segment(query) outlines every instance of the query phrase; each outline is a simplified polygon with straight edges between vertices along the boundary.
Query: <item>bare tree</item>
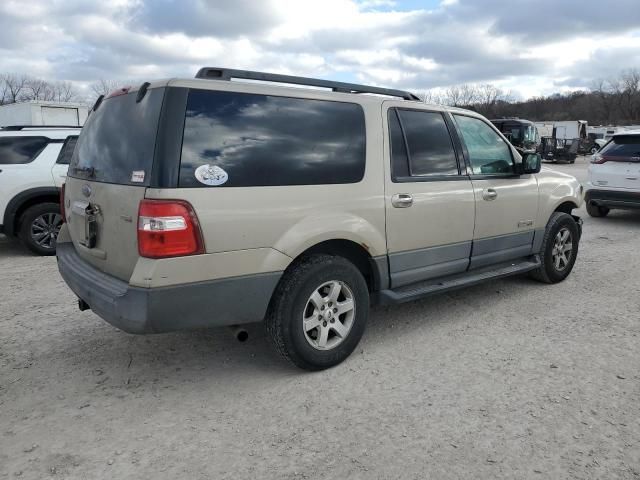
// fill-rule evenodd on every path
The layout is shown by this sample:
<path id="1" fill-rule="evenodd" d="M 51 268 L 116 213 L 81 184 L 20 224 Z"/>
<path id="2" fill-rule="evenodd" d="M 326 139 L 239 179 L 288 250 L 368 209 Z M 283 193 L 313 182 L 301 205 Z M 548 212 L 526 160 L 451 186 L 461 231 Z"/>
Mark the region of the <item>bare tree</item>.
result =
<path id="1" fill-rule="evenodd" d="M 96 98 L 102 95 L 107 95 L 119 88 L 123 86 L 123 82 L 117 80 L 109 79 L 101 79 L 89 85 L 91 89 L 94 93 Z"/>
<path id="2" fill-rule="evenodd" d="M 446 104 L 445 99 L 442 94 L 435 90 L 427 90 L 422 93 L 417 95 L 422 102 L 429 104 L 442 105 Z"/>
<path id="3" fill-rule="evenodd" d="M 61 102 L 68 102 L 75 99 L 77 95 L 74 88 L 72 83 L 67 81 L 59 81 L 54 84 L 52 89 L 54 94 L 55 100 Z"/>
<path id="4" fill-rule="evenodd" d="M 6 103 L 14 103 L 18 101 L 20 95 L 23 90 L 28 79 L 27 75 L 7 74 L 3 74 L 3 81 L 6 86 Z"/>

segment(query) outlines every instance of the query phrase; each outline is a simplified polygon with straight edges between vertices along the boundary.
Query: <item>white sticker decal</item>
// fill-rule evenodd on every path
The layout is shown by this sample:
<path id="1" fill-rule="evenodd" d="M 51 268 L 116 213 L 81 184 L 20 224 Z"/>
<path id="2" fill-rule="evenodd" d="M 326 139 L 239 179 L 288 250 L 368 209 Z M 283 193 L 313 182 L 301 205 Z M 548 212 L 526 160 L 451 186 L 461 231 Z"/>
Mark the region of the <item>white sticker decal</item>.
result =
<path id="1" fill-rule="evenodd" d="M 145 171 L 141 171 L 132 171 L 131 178 L 131 182 L 140 183 L 144 182 L 145 175 Z"/>
<path id="2" fill-rule="evenodd" d="M 224 184 L 228 181 L 228 175 L 226 171 L 221 168 L 217 166 L 213 166 L 206 164 L 202 165 L 195 170 L 195 176 L 198 181 L 206 185 L 212 186 L 216 186 Z"/>

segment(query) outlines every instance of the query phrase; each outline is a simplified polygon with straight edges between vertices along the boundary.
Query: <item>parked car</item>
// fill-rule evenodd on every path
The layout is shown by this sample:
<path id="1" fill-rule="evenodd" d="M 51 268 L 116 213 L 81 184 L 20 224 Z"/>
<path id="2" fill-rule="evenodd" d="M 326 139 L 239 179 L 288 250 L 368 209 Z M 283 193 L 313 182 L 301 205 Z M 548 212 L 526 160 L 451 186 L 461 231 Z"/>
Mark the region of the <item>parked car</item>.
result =
<path id="1" fill-rule="evenodd" d="M 582 203 L 581 185 L 574 177 L 540 168 L 540 155 L 530 154 L 523 159 L 496 128 L 482 116 L 466 110 L 426 105 L 409 92 L 305 78 L 205 67 L 195 78 L 144 83 L 140 88 L 121 91 L 99 103 L 85 125 L 73 156 L 63 194 L 65 223 L 58 238 L 58 264 L 61 275 L 78 297 L 80 309 L 89 309 L 120 329 L 134 333 L 157 333 L 189 328 L 237 325 L 263 320 L 276 350 L 297 366 L 312 370 L 327 368 L 344 360 L 356 348 L 365 328 L 370 304 L 396 304 L 510 275 L 528 273 L 547 284 L 562 281 L 571 271 L 577 256 L 582 222 L 570 213 Z M 273 83 L 297 84 L 326 88 L 292 88 Z M 262 82 L 233 82 L 237 77 Z"/>
<path id="2" fill-rule="evenodd" d="M 588 173 L 588 179 L 585 198 L 587 212 L 594 217 L 602 217 L 607 215 L 611 209 L 640 209 L 640 130 L 635 131 L 626 131 L 615 134 L 592 158 Z"/>
<path id="3" fill-rule="evenodd" d="M 66 176 L 68 164 L 80 131 L 79 127 L 12 126 L 0 128 L 0 220 L 0 232 L 6 235 L 19 237 L 30 250 L 41 255 L 54 255 L 57 235 L 62 223 L 59 204 L 60 188 Z"/>

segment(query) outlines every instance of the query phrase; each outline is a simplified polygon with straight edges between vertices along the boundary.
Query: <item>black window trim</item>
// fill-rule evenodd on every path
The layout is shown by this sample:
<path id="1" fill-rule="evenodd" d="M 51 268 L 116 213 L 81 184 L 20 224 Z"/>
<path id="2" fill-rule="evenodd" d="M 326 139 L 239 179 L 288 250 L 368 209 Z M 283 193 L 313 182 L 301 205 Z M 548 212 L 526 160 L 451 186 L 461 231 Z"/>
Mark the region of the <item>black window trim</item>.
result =
<path id="1" fill-rule="evenodd" d="M 64 140 L 52 139 L 43 135 L 8 135 L 0 137 L 1 138 L 25 138 L 34 139 L 32 138 L 44 139 L 46 142 L 31 158 L 28 162 L 12 164 L 4 164 L 0 163 L 0 165 L 28 165 L 34 162 L 41 154 L 47 147 L 50 143 L 58 143 Z"/>
<path id="2" fill-rule="evenodd" d="M 511 157 L 514 173 L 510 174 L 498 173 L 500 174 L 474 174 L 470 159 L 469 153 L 460 129 L 455 117 L 458 116 L 462 116 L 475 119 L 481 121 L 500 134 L 502 134 L 493 123 L 485 121 L 483 118 L 459 112 L 449 112 L 452 121 L 455 126 L 457 136 L 463 152 L 468 172 L 468 177 L 472 180 L 499 179 L 509 179 L 520 178 L 521 174 L 517 170 L 517 164 L 514 157 L 512 148 L 510 143 L 502 139 L 506 143 Z"/>
<path id="3" fill-rule="evenodd" d="M 323 185 L 355 185 L 363 183 L 367 176 L 368 168 L 368 138 L 367 117 L 366 112 L 362 104 L 358 102 L 345 100 L 320 98 L 272 93 L 262 93 L 231 89 L 214 89 L 198 87 L 185 88 L 186 92 L 184 99 L 184 114 L 181 120 L 182 125 L 177 177 L 175 181 L 178 188 L 201 188 L 199 187 L 181 187 L 179 181 L 179 173 L 182 163 L 182 149 L 184 141 L 184 130 L 186 126 L 186 117 L 189 94 L 194 90 L 201 91 L 255 95 L 259 95 L 299 100 L 310 100 L 344 104 L 357 106 L 362 115 L 363 135 L 364 145 L 362 174 L 357 181 L 344 183 L 295 184 L 275 185 L 261 185 L 247 186 L 225 187 L 228 188 L 262 188 L 285 187 L 299 187 Z M 160 121 L 164 120 L 161 113 Z M 168 87 L 167 90 L 171 89 L 176 87 Z"/>
<path id="4" fill-rule="evenodd" d="M 455 130 L 451 124 L 446 111 L 405 107 L 390 106 L 388 112 L 393 111 L 398 121 L 402 134 L 404 142 L 409 176 L 396 176 L 393 172 L 391 162 L 393 162 L 393 155 L 389 124 L 389 113 L 387 113 L 387 135 L 389 139 L 390 170 L 391 176 L 392 183 L 415 183 L 428 182 L 451 181 L 469 180 L 465 160 L 461 153 L 460 149 L 456 142 L 457 138 Z M 457 174 L 444 175 L 440 174 L 424 175 L 413 175 L 411 167 L 411 156 L 403 123 L 398 110 L 412 111 L 441 114 L 448 132 L 456 160 L 458 172 Z"/>
<path id="5" fill-rule="evenodd" d="M 73 138 L 75 138 L 77 143 L 78 136 L 80 135 L 70 135 L 63 139 L 55 139 L 55 141 L 50 143 L 62 143 L 62 146 L 60 150 L 56 159 L 56 164 L 69 165 L 70 161 L 66 163 L 61 162 L 61 157 L 64 150 L 66 146 L 68 141 Z"/>

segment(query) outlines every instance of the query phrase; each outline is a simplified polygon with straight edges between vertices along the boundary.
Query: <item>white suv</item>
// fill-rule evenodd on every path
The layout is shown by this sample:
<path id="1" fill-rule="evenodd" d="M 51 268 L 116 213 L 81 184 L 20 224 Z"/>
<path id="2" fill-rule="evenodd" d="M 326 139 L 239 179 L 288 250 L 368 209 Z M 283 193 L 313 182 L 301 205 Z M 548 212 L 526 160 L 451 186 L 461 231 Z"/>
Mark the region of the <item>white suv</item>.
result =
<path id="1" fill-rule="evenodd" d="M 585 197 L 586 208 L 589 214 L 594 217 L 606 216 L 611 209 L 640 209 L 640 130 L 615 134 L 603 148 L 593 156 L 589 170 L 589 175 Z"/>
<path id="2" fill-rule="evenodd" d="M 81 128 L 79 127 L 35 126 L 13 126 L 0 129 L 0 232 L 8 236 L 18 236 L 33 252 L 43 255 L 55 255 L 56 240 L 62 221 L 59 208 L 59 196 L 60 188 L 66 177 L 68 164 Z"/>

